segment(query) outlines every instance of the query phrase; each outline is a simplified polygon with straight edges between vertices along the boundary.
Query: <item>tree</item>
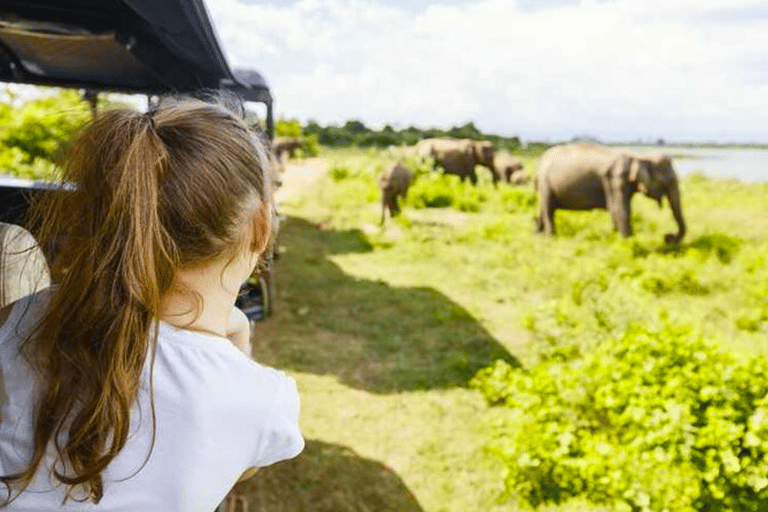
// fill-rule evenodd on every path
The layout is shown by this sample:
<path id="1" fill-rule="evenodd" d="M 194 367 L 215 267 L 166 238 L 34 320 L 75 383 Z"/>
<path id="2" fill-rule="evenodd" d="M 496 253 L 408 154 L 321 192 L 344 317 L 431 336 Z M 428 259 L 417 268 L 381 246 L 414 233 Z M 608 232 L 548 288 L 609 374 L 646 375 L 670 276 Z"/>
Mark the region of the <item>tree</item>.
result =
<path id="1" fill-rule="evenodd" d="M 356 120 L 349 120 L 344 124 L 344 129 L 351 133 L 356 134 L 362 133 L 368 130 L 364 124 L 360 121 Z"/>

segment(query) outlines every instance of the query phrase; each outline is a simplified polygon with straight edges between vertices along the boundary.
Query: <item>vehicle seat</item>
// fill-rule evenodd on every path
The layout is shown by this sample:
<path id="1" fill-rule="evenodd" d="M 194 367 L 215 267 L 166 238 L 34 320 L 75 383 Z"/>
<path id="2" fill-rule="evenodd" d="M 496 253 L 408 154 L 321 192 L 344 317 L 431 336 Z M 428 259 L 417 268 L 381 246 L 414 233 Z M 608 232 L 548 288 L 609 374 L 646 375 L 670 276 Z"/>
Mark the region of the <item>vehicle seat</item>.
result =
<path id="1" fill-rule="evenodd" d="M 17 225 L 4 223 L 0 223 L 0 307 L 4 307 L 20 298 L 50 285 L 50 276 L 45 256 L 32 235 L 25 229 Z"/>

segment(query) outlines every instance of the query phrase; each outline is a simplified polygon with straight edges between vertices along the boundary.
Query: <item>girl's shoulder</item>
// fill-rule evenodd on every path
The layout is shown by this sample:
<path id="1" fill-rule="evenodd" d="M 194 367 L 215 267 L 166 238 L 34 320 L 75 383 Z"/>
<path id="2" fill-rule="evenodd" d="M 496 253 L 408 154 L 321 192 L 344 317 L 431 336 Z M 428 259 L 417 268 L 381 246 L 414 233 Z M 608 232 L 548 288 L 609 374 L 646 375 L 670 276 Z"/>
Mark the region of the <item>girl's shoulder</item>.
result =
<path id="1" fill-rule="evenodd" d="M 209 388 L 206 394 L 234 392 L 239 396 L 259 394 L 269 402 L 275 395 L 291 395 L 295 389 L 295 380 L 283 371 L 255 362 L 226 338 L 178 328 L 161 321 L 158 328 L 157 349 L 155 359 L 155 372 L 171 372 L 179 382 L 185 382 L 189 385 Z M 210 387 L 215 383 L 215 388 Z"/>

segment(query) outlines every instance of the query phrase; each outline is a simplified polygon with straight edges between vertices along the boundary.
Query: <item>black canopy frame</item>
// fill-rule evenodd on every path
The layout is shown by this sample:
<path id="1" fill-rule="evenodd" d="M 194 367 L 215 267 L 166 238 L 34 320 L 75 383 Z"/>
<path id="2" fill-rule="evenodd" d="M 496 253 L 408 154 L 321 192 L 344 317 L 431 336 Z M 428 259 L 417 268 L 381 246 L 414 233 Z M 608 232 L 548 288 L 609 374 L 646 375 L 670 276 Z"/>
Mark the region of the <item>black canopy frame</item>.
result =
<path id="1" fill-rule="evenodd" d="M 267 82 L 258 71 L 247 69 L 232 71 L 228 65 L 202 0 L 0 0 L 0 82 L 54 86 L 84 89 L 86 98 L 95 105 L 95 92 L 101 91 L 156 96 L 199 92 L 203 90 L 221 89 L 233 92 L 245 100 L 264 104 L 266 108 L 265 131 L 270 140 L 274 135 L 273 99 Z M 0 177 L 0 221 L 22 224 L 32 195 L 47 193 L 52 187 L 44 183 Z"/>
<path id="2" fill-rule="evenodd" d="M 269 137 L 273 136 L 273 99 L 266 81 L 257 70 L 230 70 L 202 0 L 0 0 L 0 81 L 26 84 L 70 87 L 91 90 L 154 95 L 190 93 L 204 89 L 225 89 L 236 93 L 245 100 L 265 104 L 267 110 L 266 131 Z"/>

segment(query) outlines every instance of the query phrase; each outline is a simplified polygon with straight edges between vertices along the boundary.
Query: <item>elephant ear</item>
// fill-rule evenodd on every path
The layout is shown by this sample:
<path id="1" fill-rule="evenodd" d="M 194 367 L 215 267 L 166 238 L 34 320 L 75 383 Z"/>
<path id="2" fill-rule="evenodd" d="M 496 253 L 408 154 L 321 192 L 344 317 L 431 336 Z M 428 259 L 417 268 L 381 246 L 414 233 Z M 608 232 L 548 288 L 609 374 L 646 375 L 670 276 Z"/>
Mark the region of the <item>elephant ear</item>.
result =
<path id="1" fill-rule="evenodd" d="M 647 194 L 651 184 L 652 179 L 651 172 L 651 166 L 648 162 L 638 158 L 631 158 L 628 176 L 629 181 L 636 184 L 640 192 Z"/>
<path id="2" fill-rule="evenodd" d="M 474 160 L 479 160 L 483 157 L 482 156 L 481 154 L 482 150 L 479 143 L 475 141 L 470 141 L 469 144 L 471 150 L 472 156 L 476 159 Z"/>

